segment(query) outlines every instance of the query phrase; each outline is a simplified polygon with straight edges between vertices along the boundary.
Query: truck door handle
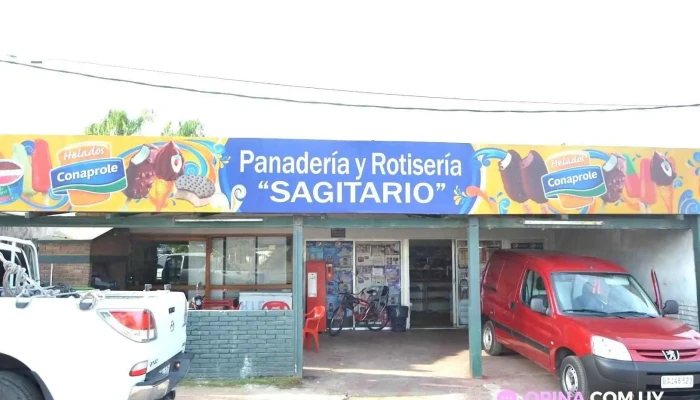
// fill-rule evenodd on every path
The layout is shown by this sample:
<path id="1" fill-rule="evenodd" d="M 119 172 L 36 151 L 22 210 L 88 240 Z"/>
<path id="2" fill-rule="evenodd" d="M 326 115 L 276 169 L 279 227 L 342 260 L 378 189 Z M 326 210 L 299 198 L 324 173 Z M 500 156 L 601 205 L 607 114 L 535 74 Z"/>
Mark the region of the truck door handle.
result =
<path id="1" fill-rule="evenodd" d="M 509 307 L 512 311 L 515 307 L 515 302 L 510 302 L 509 305 Z"/>

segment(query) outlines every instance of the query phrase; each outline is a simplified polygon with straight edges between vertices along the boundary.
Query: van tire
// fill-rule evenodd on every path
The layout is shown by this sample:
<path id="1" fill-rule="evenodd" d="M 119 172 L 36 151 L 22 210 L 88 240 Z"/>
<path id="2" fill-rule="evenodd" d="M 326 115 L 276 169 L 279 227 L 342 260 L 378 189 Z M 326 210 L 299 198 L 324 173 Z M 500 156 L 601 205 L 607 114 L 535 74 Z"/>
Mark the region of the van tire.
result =
<path id="1" fill-rule="evenodd" d="M 494 325 L 492 321 L 488 320 L 483 324 L 482 331 L 482 347 L 485 352 L 491 356 L 497 356 L 503 353 L 503 347 L 497 340 Z"/>
<path id="2" fill-rule="evenodd" d="M 21 375 L 8 371 L 0 371 L 0 399 L 5 400 L 43 400 L 44 398 L 38 387 L 29 380 Z"/>
<path id="3" fill-rule="evenodd" d="M 561 390 L 566 395 L 568 391 L 566 385 L 567 373 L 574 372 L 578 390 L 577 391 L 581 393 L 584 399 L 590 398 L 590 390 L 584 366 L 581 360 L 575 355 L 565 357 L 558 372 Z"/>

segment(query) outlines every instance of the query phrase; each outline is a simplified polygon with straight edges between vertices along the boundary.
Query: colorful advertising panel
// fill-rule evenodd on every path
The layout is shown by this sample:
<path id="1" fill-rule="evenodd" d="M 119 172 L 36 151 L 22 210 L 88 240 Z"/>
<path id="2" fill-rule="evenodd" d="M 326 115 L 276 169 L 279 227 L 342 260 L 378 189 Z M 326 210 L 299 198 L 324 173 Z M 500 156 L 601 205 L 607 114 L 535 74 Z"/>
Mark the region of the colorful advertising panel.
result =
<path id="1" fill-rule="evenodd" d="M 378 142 L 254 139 L 85 136 L 27 136 L 5 135 L 0 146 L 0 211 L 101 212 L 323 213 L 454 214 L 700 214 L 700 151 L 687 149 L 546 147 L 542 146 L 496 146 L 456 143 Z"/>

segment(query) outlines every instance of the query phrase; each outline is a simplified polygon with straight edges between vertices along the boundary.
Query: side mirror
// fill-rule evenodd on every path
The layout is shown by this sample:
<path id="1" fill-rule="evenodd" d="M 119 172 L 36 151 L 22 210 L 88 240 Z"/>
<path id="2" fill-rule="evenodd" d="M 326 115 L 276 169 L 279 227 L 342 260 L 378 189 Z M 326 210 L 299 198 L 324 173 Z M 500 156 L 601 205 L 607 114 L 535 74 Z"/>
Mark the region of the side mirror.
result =
<path id="1" fill-rule="evenodd" d="M 533 297 L 530 302 L 530 308 L 534 311 L 541 314 L 547 315 L 547 308 L 548 308 L 545 304 L 545 299 L 544 299 L 540 297 Z"/>
<path id="2" fill-rule="evenodd" d="M 677 315 L 679 312 L 679 306 L 676 300 L 668 300 L 664 303 L 663 307 L 662 312 L 665 315 Z"/>

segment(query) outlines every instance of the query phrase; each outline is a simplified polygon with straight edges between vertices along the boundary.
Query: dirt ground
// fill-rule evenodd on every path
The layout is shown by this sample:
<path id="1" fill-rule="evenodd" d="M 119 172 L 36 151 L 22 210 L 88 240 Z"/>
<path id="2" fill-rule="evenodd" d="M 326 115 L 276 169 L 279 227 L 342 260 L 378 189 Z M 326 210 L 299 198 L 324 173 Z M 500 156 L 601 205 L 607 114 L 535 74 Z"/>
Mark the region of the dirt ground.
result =
<path id="1" fill-rule="evenodd" d="M 496 399 L 498 391 L 506 389 L 513 390 L 523 396 L 528 392 L 535 391 L 551 392 L 557 390 L 557 380 L 544 370 L 520 356 L 512 354 L 494 357 L 483 354 L 484 379 L 469 379 L 468 331 L 463 330 L 414 330 L 406 333 L 377 332 L 343 332 L 337 337 L 321 336 L 321 352 L 304 351 L 304 379 L 300 388 L 283 390 L 272 388 L 249 387 L 233 388 L 213 388 L 199 387 L 178 389 L 177 399 L 195 400 L 254 399 L 309 399 L 400 399 L 407 400 L 430 399 L 441 400 L 476 399 Z"/>

